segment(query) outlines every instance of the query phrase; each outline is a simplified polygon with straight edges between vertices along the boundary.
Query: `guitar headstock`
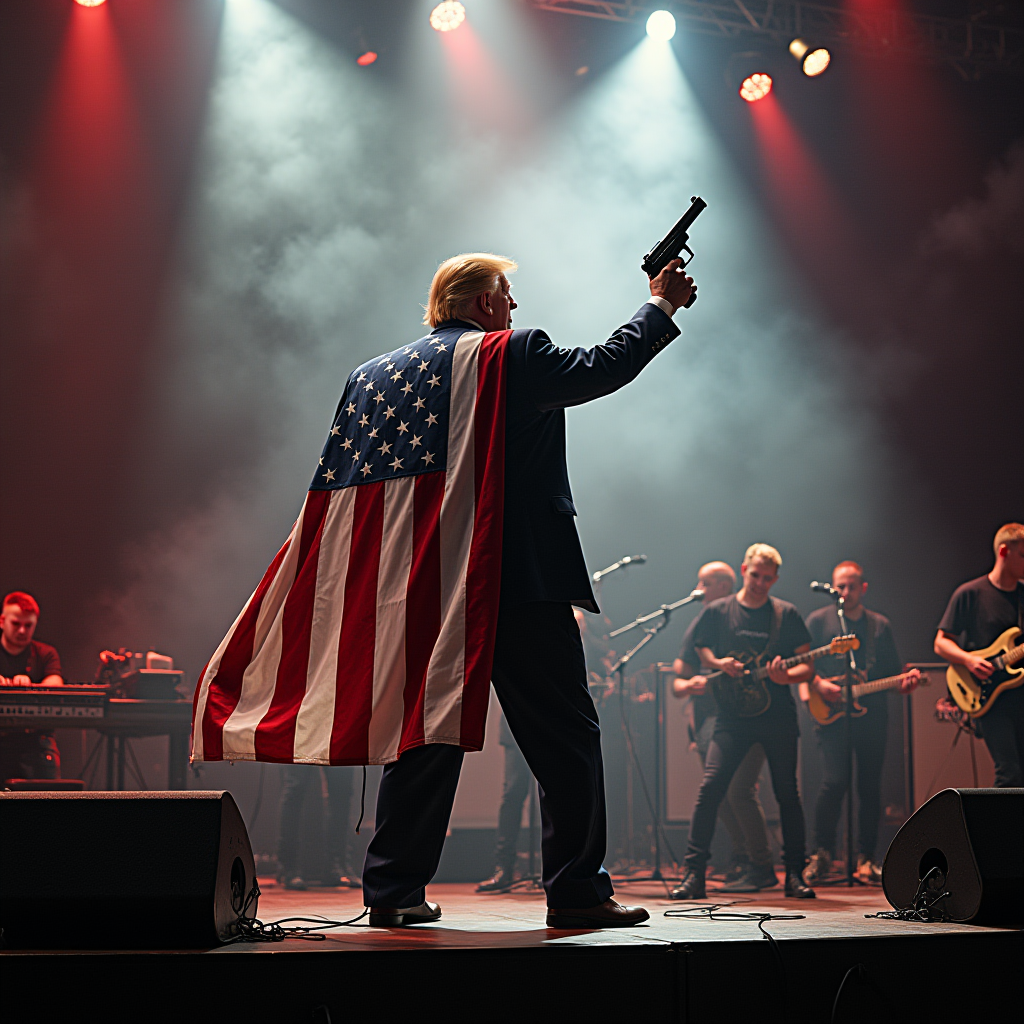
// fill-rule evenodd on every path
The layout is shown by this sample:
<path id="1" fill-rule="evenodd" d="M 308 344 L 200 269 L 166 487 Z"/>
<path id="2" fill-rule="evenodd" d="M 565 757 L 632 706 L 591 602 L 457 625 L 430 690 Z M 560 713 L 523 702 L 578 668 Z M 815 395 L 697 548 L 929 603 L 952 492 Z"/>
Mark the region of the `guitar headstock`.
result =
<path id="1" fill-rule="evenodd" d="M 851 650 L 855 650 L 859 649 L 860 643 L 859 638 L 853 634 L 837 637 L 832 640 L 829 645 L 829 653 L 833 655 L 846 653 Z"/>

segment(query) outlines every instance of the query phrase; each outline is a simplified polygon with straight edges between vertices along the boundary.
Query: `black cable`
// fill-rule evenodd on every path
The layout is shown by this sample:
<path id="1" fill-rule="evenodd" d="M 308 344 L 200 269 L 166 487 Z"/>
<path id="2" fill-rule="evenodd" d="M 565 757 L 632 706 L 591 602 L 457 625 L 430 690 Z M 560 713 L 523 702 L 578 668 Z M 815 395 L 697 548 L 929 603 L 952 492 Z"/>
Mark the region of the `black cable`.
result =
<path id="1" fill-rule="evenodd" d="M 360 809 L 360 815 L 355 828 L 355 832 L 358 836 L 363 820 L 365 811 L 365 800 L 367 773 L 365 764 L 362 768 L 362 783 Z"/>
<path id="2" fill-rule="evenodd" d="M 752 900 L 734 900 L 726 903 L 710 904 L 697 903 L 689 907 L 675 908 L 664 911 L 664 917 L 713 920 L 720 921 L 755 921 L 760 932 L 769 943 L 779 968 L 782 1020 L 788 1019 L 788 979 L 780 947 L 774 936 L 764 928 L 764 923 L 775 920 L 791 920 L 806 919 L 806 914 L 776 914 L 754 911 L 747 912 L 731 911 L 724 908 L 748 903 Z"/>
<path id="3" fill-rule="evenodd" d="M 261 892 L 258 881 L 255 877 L 252 886 L 233 926 L 234 935 L 226 940 L 225 944 L 240 942 L 278 942 L 288 938 L 299 938 L 321 942 L 326 936 L 322 933 L 322 929 L 354 925 L 370 912 L 366 907 L 358 916 L 344 921 L 330 920 L 319 915 L 307 916 L 292 916 L 265 923 L 256 918 L 247 916 L 248 911 L 256 906 Z M 307 925 L 286 925 L 293 921 L 313 922 Z"/>
<path id="4" fill-rule="evenodd" d="M 890 911 L 884 911 L 863 915 L 868 918 L 886 919 L 929 923 L 950 921 L 949 915 L 938 904 L 952 895 L 948 890 L 930 897 L 925 891 L 931 876 L 943 874 L 938 866 L 933 866 L 920 880 L 914 897 L 908 906 Z"/>
<path id="5" fill-rule="evenodd" d="M 858 976 L 862 976 L 863 972 L 866 971 L 865 965 L 858 963 L 849 968 L 845 974 L 838 988 L 833 1004 L 830 1020 L 830 1024 L 835 1024 L 840 999 L 847 982 L 853 973 L 857 972 Z"/>

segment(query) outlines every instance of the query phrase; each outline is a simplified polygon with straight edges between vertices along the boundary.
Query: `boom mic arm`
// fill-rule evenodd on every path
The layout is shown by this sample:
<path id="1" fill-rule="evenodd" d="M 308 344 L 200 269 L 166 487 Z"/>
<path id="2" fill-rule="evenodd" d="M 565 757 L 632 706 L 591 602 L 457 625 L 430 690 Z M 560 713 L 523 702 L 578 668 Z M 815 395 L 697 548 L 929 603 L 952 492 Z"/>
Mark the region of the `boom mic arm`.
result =
<path id="1" fill-rule="evenodd" d="M 647 560 L 645 553 L 637 556 L 624 556 L 616 562 L 602 570 L 593 573 L 592 580 L 595 583 L 599 583 L 603 577 L 630 564 L 644 564 Z"/>

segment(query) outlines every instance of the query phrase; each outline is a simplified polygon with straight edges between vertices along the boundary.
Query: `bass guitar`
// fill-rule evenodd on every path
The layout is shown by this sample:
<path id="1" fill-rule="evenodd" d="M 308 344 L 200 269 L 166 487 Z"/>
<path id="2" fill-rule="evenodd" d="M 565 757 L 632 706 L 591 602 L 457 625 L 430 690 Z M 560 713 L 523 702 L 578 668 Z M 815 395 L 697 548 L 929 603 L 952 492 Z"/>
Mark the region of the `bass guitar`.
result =
<path id="1" fill-rule="evenodd" d="M 740 675 L 734 677 L 722 670 L 705 675 L 720 710 L 727 711 L 740 718 L 756 717 L 766 712 L 771 705 L 771 694 L 765 682 L 768 678 L 769 667 L 761 663 L 763 654 L 745 664 L 745 671 Z M 785 669 L 801 664 L 812 662 L 819 657 L 842 654 L 859 647 L 860 641 L 854 634 L 834 638 L 829 644 L 783 660 L 780 666 Z"/>
<path id="2" fill-rule="evenodd" d="M 947 671 L 947 686 L 951 696 L 958 706 L 972 718 L 980 717 L 987 713 L 1003 690 L 1019 687 L 1024 681 L 1024 666 L 1013 668 L 1024 659 L 1024 644 L 1019 643 L 1023 632 L 1017 627 L 1010 627 L 988 648 L 971 652 L 989 661 L 993 666 L 994 671 L 988 679 L 981 679 L 973 675 L 964 665 L 950 665 Z"/>
<path id="3" fill-rule="evenodd" d="M 810 713 L 819 724 L 828 725 L 845 716 L 845 694 L 840 693 L 833 698 L 826 698 L 811 686 L 807 706 Z M 853 702 L 852 717 L 862 717 L 868 709 L 856 703 L 859 697 L 870 694 L 900 687 L 912 673 L 906 672 L 896 675 L 882 678 L 868 682 L 855 683 L 852 688 L 852 698 Z M 845 676 L 835 676 L 827 681 L 839 684 L 845 683 Z M 927 686 L 927 677 L 921 676 L 921 683 Z"/>

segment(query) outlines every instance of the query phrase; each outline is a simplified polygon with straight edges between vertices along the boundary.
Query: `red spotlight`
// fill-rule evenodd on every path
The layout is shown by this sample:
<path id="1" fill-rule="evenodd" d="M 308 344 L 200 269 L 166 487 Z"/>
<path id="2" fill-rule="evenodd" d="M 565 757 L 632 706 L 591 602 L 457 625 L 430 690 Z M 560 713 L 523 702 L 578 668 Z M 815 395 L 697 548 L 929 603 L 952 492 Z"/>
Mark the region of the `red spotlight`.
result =
<path id="1" fill-rule="evenodd" d="M 430 15 L 430 24 L 437 32 L 448 32 L 458 28 L 465 21 L 466 15 L 465 7 L 457 0 L 445 0 L 433 9 Z"/>
<path id="2" fill-rule="evenodd" d="M 753 103 L 763 99 L 772 91 L 772 77 L 765 73 L 756 73 L 745 78 L 740 87 L 739 93 L 742 98 L 749 103 Z"/>
<path id="3" fill-rule="evenodd" d="M 367 51 L 360 55 L 356 60 L 357 65 L 362 66 L 367 66 L 375 62 L 378 57 L 377 53 L 373 51 Z"/>
<path id="4" fill-rule="evenodd" d="M 95 7 L 99 6 L 105 2 L 105 0 L 76 0 L 76 3 L 84 7 Z"/>

